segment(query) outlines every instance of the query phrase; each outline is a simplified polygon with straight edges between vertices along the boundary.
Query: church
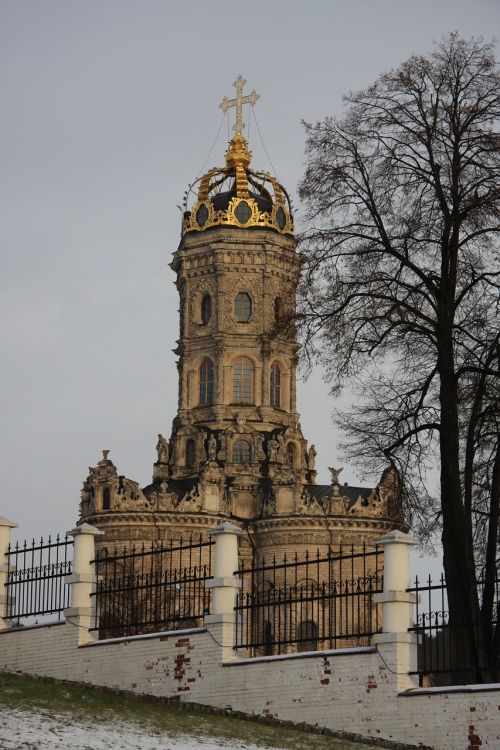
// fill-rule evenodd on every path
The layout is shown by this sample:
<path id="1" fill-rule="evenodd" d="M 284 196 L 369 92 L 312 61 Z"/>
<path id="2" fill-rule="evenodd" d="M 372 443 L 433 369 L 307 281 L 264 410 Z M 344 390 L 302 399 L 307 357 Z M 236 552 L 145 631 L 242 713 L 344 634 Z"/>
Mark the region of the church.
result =
<path id="1" fill-rule="evenodd" d="M 244 137 L 243 105 L 254 106 L 258 94 L 243 95 L 244 80 L 241 76 L 235 81 L 236 98 L 222 100 L 222 110 L 235 109 L 234 135 L 227 148 L 224 166 L 209 169 L 186 193 L 180 243 L 171 260 L 180 300 L 178 354 L 178 406 L 169 439 L 159 433 L 151 483 L 144 487 L 119 472 L 106 450 L 96 467 L 91 467 L 82 489 L 80 523 L 88 522 L 104 532 L 97 544 L 108 549 L 200 537 L 227 519 L 242 529 L 240 552 L 246 559 L 371 543 L 384 533 L 403 526 L 397 475 L 388 468 L 375 488 L 354 487 L 339 483 L 340 470 L 331 469 L 331 484 L 316 484 L 315 447 L 304 438 L 297 409 L 296 376 L 299 348 L 294 324 L 296 292 L 302 261 L 294 235 L 294 222 L 288 193 L 275 176 L 252 167 L 252 154 Z"/>

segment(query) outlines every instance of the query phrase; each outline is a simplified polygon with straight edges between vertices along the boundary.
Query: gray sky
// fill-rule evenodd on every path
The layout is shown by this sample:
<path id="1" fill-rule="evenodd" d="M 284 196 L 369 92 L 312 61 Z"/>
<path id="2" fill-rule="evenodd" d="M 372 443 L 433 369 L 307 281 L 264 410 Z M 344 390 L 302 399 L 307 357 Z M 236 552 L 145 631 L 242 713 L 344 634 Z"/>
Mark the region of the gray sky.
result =
<path id="1" fill-rule="evenodd" d="M 352 0 L 191 2 L 185 3 L 149 0 L 1 0 L 0 5 L 0 344 L 1 358 L 0 514 L 21 522 L 18 538 L 67 530 L 76 522 L 81 482 L 106 447 L 120 472 L 144 484 L 150 481 L 157 432 L 168 434 L 176 410 L 177 378 L 173 349 L 178 330 L 177 296 L 168 262 L 179 241 L 180 219 L 178 207 L 185 189 L 201 170 L 223 116 L 217 106 L 224 95 L 233 96 L 232 83 L 240 72 L 261 95 L 255 111 L 266 146 L 279 178 L 293 193 L 302 174 L 304 137 L 300 119 L 315 120 L 341 112 L 343 92 L 365 86 L 414 52 L 428 53 L 435 39 L 452 30 L 489 39 L 500 31 L 500 3 L 496 0 Z M 327 465 L 339 465 L 336 431 L 330 417 L 333 405 L 319 372 L 297 388 L 304 435 L 318 447 L 319 481 L 328 482 Z M 271 170 L 252 119 L 249 136 L 256 166 Z M 228 130 L 223 129 L 207 166 L 222 163 Z M 359 468 L 351 467 L 341 477 L 354 484 L 361 477 Z"/>

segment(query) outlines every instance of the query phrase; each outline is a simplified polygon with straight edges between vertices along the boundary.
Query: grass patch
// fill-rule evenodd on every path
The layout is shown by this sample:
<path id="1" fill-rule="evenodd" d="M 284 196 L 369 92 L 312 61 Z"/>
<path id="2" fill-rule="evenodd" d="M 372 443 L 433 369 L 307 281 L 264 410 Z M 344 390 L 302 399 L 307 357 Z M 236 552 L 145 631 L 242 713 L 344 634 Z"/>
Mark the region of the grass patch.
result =
<path id="1" fill-rule="evenodd" d="M 54 716 L 60 716 L 66 720 L 70 714 L 72 722 L 87 721 L 102 723 L 129 722 L 140 726 L 150 734 L 166 734 L 172 736 L 184 734 L 236 742 L 250 742 L 261 747 L 282 748 L 286 750 L 367 750 L 373 746 L 281 727 L 270 726 L 233 717 L 177 707 L 164 703 L 109 692 L 90 687 L 83 687 L 65 683 L 48 682 L 31 678 L 0 672 L 0 706 L 39 710 Z"/>

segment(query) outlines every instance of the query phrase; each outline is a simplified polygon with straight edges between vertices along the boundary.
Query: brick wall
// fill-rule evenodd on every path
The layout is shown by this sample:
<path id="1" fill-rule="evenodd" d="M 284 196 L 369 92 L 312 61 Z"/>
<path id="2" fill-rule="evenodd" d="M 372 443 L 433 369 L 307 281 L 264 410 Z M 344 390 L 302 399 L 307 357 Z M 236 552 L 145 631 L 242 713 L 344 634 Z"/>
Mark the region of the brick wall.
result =
<path id="1" fill-rule="evenodd" d="M 414 746 L 427 746 L 440 750 L 498 750 L 500 746 L 500 685 L 488 689 L 475 685 L 466 690 L 412 690 L 412 681 L 404 672 L 404 664 L 398 664 L 399 675 L 394 675 L 382 648 L 350 649 L 240 660 L 218 644 L 224 641 L 221 624 L 204 629 L 104 641 L 78 647 L 78 627 L 68 623 L 0 632 L 0 670 L 43 676 L 147 694 L 288 721 L 304 723 L 370 738 L 390 740 Z"/>

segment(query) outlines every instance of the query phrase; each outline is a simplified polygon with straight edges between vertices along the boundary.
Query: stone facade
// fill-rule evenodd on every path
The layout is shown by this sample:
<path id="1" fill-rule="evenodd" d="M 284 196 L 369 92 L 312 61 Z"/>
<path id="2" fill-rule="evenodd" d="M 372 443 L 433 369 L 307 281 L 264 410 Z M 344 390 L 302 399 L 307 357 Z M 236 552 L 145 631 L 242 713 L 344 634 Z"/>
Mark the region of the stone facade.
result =
<path id="1" fill-rule="evenodd" d="M 182 239 L 170 265 L 176 273 L 180 304 L 180 332 L 177 350 L 179 375 L 178 406 L 169 441 L 159 434 L 152 483 L 143 488 L 117 471 L 105 452 L 97 466 L 91 468 L 83 486 L 80 522 L 89 522 L 105 532 L 99 544 L 105 547 L 165 541 L 203 534 L 227 518 L 246 530 L 240 543 L 243 557 L 285 553 L 372 542 L 378 535 L 402 525 L 397 477 L 388 469 L 375 489 L 340 485 L 338 470 L 332 470 L 331 485 L 316 484 L 315 451 L 302 434 L 296 402 L 296 373 L 298 349 L 294 323 L 296 291 L 302 262 L 292 232 L 291 213 L 283 198 L 286 192 L 274 178 L 249 170 L 250 155 L 242 137 L 237 134 L 228 149 L 225 168 L 216 171 L 231 183 L 228 193 L 211 187 L 214 169 L 202 178 L 195 207 L 185 213 Z M 237 219 L 240 204 L 248 207 L 241 220 L 247 220 L 251 208 L 252 226 L 243 226 Z M 274 199 L 264 184 L 272 181 Z M 211 223 L 203 230 L 208 215 Z M 279 222 L 279 209 L 285 218 Z"/>

